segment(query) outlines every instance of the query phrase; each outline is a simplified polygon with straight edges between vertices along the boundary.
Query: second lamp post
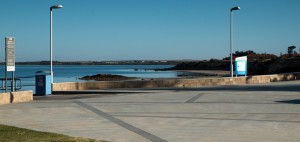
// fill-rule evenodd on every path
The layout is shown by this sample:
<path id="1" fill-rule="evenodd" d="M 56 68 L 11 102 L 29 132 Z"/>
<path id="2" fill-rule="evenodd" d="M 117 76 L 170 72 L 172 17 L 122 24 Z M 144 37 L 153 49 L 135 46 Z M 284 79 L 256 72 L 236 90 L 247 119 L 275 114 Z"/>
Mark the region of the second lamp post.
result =
<path id="1" fill-rule="evenodd" d="M 231 8 L 230 13 L 230 76 L 233 77 L 233 62 L 232 51 L 233 45 L 232 30 L 232 12 L 235 10 L 240 10 L 240 7 L 236 6 L 238 7 L 235 7 Z"/>
<path id="2" fill-rule="evenodd" d="M 51 83 L 53 83 L 53 71 L 52 56 L 52 10 L 54 9 L 58 9 L 64 7 L 61 5 L 54 5 L 50 7 L 50 69 L 51 79 Z"/>

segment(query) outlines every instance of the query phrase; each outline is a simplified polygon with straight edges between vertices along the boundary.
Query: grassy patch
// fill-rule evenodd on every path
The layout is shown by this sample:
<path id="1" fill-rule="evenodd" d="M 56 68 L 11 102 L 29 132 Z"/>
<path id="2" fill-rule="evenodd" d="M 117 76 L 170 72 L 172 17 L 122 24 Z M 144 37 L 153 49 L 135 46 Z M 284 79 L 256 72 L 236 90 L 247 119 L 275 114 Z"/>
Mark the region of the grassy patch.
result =
<path id="1" fill-rule="evenodd" d="M 42 132 L 26 129 L 9 126 L 3 125 L 0 124 L 0 142 L 14 142 L 18 141 L 27 142 L 103 142 L 103 141 L 91 139 L 81 138 L 68 136 L 61 134 L 50 133 L 46 132 Z"/>

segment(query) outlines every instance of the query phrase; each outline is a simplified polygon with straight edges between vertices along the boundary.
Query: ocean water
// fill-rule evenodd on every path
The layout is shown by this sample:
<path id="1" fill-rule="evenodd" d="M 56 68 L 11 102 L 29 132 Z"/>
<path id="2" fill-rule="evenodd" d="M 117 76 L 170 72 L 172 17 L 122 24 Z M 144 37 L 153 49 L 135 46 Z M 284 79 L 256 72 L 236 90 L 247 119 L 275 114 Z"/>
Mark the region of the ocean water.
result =
<path id="1" fill-rule="evenodd" d="M 54 78 L 54 83 L 63 82 L 83 82 L 83 80 L 79 80 L 78 78 L 88 75 L 103 74 L 108 74 L 121 75 L 129 77 L 148 78 L 177 78 L 179 74 L 183 74 L 181 72 L 169 71 L 155 71 L 152 69 L 160 69 L 169 68 L 174 65 L 56 65 L 53 66 Z M 16 65 L 15 78 L 20 78 L 22 81 L 22 90 L 34 90 L 35 86 L 35 73 L 38 71 L 50 71 L 49 65 Z M 0 65 L 0 78 L 5 78 L 5 67 Z M 8 72 L 8 77 L 11 77 L 11 72 Z"/>

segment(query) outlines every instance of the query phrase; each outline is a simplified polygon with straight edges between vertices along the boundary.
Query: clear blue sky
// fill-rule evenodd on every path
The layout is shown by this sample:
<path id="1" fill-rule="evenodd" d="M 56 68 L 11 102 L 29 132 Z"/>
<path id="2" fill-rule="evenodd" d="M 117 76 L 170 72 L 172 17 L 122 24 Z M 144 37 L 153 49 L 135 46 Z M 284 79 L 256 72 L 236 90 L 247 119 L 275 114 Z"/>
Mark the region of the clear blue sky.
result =
<path id="1" fill-rule="evenodd" d="M 49 60 L 49 6 L 56 4 L 62 4 L 65 8 L 53 11 L 53 48 L 54 60 L 67 61 L 90 60 L 94 61 L 111 60 L 152 59 L 158 60 L 173 59 L 206 59 L 215 58 L 220 59 L 229 55 L 229 11 L 231 7 L 238 6 L 242 7 L 240 11 L 234 11 L 234 50 L 253 50 L 260 53 L 266 52 L 279 55 L 282 52 L 286 52 L 287 47 L 291 45 L 296 45 L 299 52 L 300 42 L 300 0 L 0 0 L 0 45 L 1 49 L 0 56 L 0 61 L 4 61 L 4 37 L 8 36 L 12 36 L 16 38 L 16 61 L 30 61 Z"/>

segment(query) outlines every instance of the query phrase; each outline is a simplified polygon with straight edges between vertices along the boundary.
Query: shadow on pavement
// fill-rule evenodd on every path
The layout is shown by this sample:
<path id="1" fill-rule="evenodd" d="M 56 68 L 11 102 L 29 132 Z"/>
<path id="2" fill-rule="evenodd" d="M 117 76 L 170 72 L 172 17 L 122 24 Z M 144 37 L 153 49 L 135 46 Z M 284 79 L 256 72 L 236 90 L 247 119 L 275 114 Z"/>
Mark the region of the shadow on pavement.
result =
<path id="1" fill-rule="evenodd" d="M 152 93 L 148 91 L 147 92 L 139 91 L 124 91 L 120 90 L 112 91 L 107 90 L 105 91 L 90 90 L 86 90 L 84 91 L 62 91 L 58 92 L 58 91 L 53 93 L 53 95 L 45 96 L 34 96 L 34 100 L 65 100 L 76 99 L 93 98 L 106 97 L 110 97 L 118 95 L 119 96 L 121 95 L 141 93 Z"/>
<path id="2" fill-rule="evenodd" d="M 300 84 L 298 85 L 293 84 L 293 85 L 256 85 L 240 85 L 222 86 L 205 87 L 193 88 L 168 88 L 162 89 L 161 90 L 165 90 L 182 91 L 283 91 L 296 92 L 300 92 Z"/>
<path id="3" fill-rule="evenodd" d="M 295 99 L 297 100 L 291 100 L 279 101 L 275 101 L 281 103 L 294 104 L 300 104 L 300 99 Z"/>

